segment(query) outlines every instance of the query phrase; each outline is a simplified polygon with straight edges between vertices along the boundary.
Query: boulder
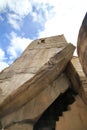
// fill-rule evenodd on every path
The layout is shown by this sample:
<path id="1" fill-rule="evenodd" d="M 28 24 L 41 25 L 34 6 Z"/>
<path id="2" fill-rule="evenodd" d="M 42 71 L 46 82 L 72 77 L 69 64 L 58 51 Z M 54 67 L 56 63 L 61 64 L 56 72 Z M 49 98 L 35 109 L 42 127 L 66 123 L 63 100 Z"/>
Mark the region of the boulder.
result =
<path id="1" fill-rule="evenodd" d="M 79 59 L 82 66 L 84 72 L 87 77 L 87 12 L 84 18 L 81 26 L 79 32 L 77 43 L 77 50 Z"/>
<path id="2" fill-rule="evenodd" d="M 19 129 L 24 130 L 24 126 L 26 130 L 27 130 L 29 124 L 29 130 L 32 130 L 34 125 L 41 116 L 46 109 L 57 99 L 60 94 L 65 92 L 70 86 L 70 83 L 64 71 L 68 63 L 71 59 L 73 57 L 73 53 L 75 48 L 71 43 L 68 44 L 65 39 L 63 35 L 58 35 L 60 36 L 56 36 L 45 38 L 39 39 L 32 42 L 26 49 L 23 53 L 12 65 L 5 69 L 0 73 L 0 119 L 2 128 L 6 130 L 15 130 Z"/>

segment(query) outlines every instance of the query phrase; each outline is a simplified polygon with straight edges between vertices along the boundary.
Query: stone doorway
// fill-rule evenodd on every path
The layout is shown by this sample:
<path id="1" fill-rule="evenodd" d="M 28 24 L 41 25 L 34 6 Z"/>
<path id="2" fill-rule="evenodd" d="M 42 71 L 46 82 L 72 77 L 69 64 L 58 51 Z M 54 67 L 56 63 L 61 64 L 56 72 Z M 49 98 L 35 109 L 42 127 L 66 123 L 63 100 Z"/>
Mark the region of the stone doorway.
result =
<path id="1" fill-rule="evenodd" d="M 57 120 L 58 121 L 59 120 L 59 116 L 62 116 L 62 112 L 69 110 L 68 109 L 68 105 L 73 103 L 75 101 L 75 97 L 74 99 L 76 93 L 70 88 L 66 91 L 66 92 L 60 95 L 48 108 L 42 115 L 35 125 L 34 128 L 34 130 L 55 130 L 55 125 Z"/>

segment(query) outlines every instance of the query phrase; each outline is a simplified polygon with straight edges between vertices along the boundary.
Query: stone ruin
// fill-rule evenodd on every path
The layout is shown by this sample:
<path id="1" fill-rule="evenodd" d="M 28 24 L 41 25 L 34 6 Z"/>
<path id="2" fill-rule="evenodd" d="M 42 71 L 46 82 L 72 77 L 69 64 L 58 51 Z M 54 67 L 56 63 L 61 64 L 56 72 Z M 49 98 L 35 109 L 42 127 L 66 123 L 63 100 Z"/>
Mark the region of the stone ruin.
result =
<path id="1" fill-rule="evenodd" d="M 67 43 L 66 39 L 65 39 L 64 35 L 55 36 L 39 39 L 34 41 L 30 44 L 19 58 L 11 65 L 7 68 L 0 72 L 0 130 L 87 130 L 87 73 L 87 12 L 80 28 L 78 37 L 77 46 L 77 50 L 79 58 L 73 56 L 73 51 L 74 53 L 75 47 L 71 43 Z"/>
<path id="2" fill-rule="evenodd" d="M 34 41 L 30 44 L 19 58 L 11 65 L 0 73 L 0 130 L 87 130 L 87 79 L 84 73 L 78 58 L 73 56 L 73 51 L 74 53 L 75 48 L 71 43 L 67 43 L 66 39 L 65 39 L 64 35 L 58 35 L 60 36 L 55 36 L 39 39 Z"/>

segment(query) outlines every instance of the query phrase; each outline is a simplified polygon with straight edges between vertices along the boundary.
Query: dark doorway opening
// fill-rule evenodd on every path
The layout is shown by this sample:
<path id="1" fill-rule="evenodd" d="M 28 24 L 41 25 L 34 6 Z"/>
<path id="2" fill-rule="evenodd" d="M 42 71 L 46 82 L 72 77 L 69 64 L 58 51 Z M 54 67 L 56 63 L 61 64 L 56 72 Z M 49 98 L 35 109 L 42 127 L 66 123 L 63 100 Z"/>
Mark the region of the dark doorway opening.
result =
<path id="1" fill-rule="evenodd" d="M 67 111 L 68 105 L 73 103 L 75 101 L 75 97 L 74 99 L 76 93 L 70 88 L 66 91 L 66 92 L 60 95 L 48 108 L 42 115 L 35 125 L 34 128 L 34 130 L 55 130 L 55 125 L 57 120 L 58 121 L 59 120 L 59 116 L 62 116 L 62 112 Z"/>

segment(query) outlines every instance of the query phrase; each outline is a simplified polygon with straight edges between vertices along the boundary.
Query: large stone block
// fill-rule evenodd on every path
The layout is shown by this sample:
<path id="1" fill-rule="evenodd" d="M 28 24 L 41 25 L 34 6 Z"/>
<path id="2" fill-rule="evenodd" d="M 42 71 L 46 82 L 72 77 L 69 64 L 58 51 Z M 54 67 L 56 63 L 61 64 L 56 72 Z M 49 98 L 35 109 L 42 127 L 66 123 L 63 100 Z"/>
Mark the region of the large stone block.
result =
<path id="1" fill-rule="evenodd" d="M 42 39 L 37 40 L 31 43 L 30 45 L 18 59 L 9 67 L 4 70 L 0 73 L 0 92 L 1 90 L 0 99 L 0 118 L 1 118 L 6 115 L 13 112 L 14 111 L 16 111 L 26 104 L 26 103 L 30 101 L 43 91 L 45 89 L 57 78 L 60 73 L 62 73 L 73 54 L 73 52 L 75 48 L 72 44 L 67 44 L 67 43 L 63 35 L 59 36 L 58 36 Z"/>
<path id="2" fill-rule="evenodd" d="M 87 105 L 87 78 L 84 73 L 81 65 L 79 61 L 79 58 L 77 57 L 73 57 L 71 61 L 71 63 L 70 61 L 66 69 L 66 73 L 68 76 L 68 77 L 72 83 L 73 84 L 73 88 L 80 96 L 83 100 L 85 104 L 86 103 Z"/>
<path id="3" fill-rule="evenodd" d="M 66 75 L 62 73 L 55 81 L 48 85 L 46 89 L 45 89 L 38 95 L 33 99 L 18 110 L 2 118 L 1 121 L 3 128 L 8 126 L 15 122 L 15 123 L 20 122 L 26 121 L 26 120 L 31 123 L 31 121 L 34 125 L 38 119 L 39 119 L 42 114 L 55 100 L 60 94 L 65 92 L 69 87 L 70 85 L 69 81 L 66 76 Z"/>

